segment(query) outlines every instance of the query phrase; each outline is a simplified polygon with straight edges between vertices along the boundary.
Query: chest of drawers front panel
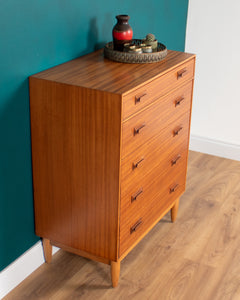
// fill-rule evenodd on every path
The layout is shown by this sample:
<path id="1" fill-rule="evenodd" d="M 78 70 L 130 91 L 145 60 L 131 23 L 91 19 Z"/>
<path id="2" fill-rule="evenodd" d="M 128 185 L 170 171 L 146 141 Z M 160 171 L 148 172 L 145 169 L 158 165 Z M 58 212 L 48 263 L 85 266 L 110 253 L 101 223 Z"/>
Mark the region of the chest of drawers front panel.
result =
<path id="1" fill-rule="evenodd" d="M 188 149 L 189 129 L 193 81 L 191 79 L 193 75 L 193 63 L 188 61 L 188 64 L 181 66 L 167 74 L 161 79 L 156 80 L 144 87 L 131 93 L 126 101 L 137 99 L 143 95 L 141 100 L 143 104 L 140 110 L 139 102 L 135 100 L 135 111 L 133 105 L 129 105 L 130 109 L 124 110 L 133 113 L 125 119 L 122 125 L 122 145 L 121 178 L 120 241 L 119 256 L 123 255 L 125 251 L 135 243 L 174 201 L 184 192 L 185 188 Z M 161 89 L 156 88 L 162 86 L 169 78 L 173 79 L 179 70 L 188 70 L 186 78 L 181 78 L 182 82 L 180 86 L 176 75 L 175 80 L 172 80 L 172 88 L 164 88 L 169 93 L 161 96 Z M 154 91 L 156 91 L 156 97 Z"/>

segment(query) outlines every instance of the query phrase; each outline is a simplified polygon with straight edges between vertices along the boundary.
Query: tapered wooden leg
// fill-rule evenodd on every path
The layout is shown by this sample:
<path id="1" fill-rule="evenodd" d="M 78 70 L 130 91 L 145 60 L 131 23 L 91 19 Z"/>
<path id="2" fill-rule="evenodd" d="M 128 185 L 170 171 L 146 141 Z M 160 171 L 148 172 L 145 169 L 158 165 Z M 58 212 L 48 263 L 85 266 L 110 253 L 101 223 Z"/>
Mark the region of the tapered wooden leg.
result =
<path id="1" fill-rule="evenodd" d="M 52 257 L 52 246 L 49 239 L 47 239 L 43 238 L 42 241 L 44 256 L 46 264 L 47 263 L 51 263 Z"/>
<path id="2" fill-rule="evenodd" d="M 172 222 L 176 222 L 175 221 L 177 217 L 178 210 L 179 204 L 179 198 L 178 198 L 175 203 L 171 210 L 171 218 Z"/>
<path id="3" fill-rule="evenodd" d="M 118 283 L 120 272 L 120 261 L 116 262 L 115 261 L 111 261 L 111 272 L 112 286 L 115 287 L 119 284 Z"/>

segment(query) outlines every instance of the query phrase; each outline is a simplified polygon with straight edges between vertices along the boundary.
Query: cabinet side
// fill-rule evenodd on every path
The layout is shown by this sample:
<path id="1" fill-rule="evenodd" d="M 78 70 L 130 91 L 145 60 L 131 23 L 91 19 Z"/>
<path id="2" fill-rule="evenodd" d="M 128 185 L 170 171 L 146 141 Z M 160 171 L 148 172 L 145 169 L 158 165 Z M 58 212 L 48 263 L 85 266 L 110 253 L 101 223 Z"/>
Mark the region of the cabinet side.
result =
<path id="1" fill-rule="evenodd" d="M 111 260 L 117 260 L 118 227 L 119 183 L 121 129 L 121 95 L 113 94 L 105 92 L 58 83 L 31 77 L 30 82 L 30 98 L 31 122 L 33 180 L 34 192 L 35 228 L 37 235 L 68 247 L 86 252 L 93 255 Z"/>
<path id="2" fill-rule="evenodd" d="M 188 166 L 189 149 L 190 139 L 191 122 L 192 116 L 192 108 L 193 96 L 194 88 L 195 76 L 196 60 L 196 55 L 194 55 L 193 59 L 192 57 L 193 63 L 193 76 L 192 81 L 191 98 L 190 115 L 189 119 L 188 134 L 188 145 L 187 150 L 188 148 L 187 157 L 187 168 Z M 185 187 L 186 189 L 187 175 L 187 169 L 186 167 L 185 182 Z"/>

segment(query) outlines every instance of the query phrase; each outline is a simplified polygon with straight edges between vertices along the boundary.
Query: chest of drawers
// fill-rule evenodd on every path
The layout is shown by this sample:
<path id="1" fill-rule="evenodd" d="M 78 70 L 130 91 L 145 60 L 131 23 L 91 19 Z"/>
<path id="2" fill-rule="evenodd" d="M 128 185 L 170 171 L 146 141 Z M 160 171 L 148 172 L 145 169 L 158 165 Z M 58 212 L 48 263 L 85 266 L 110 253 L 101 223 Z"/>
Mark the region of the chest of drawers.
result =
<path id="1" fill-rule="evenodd" d="M 46 263 L 51 261 L 51 246 L 55 245 L 70 252 L 111 265 L 112 285 L 117 286 L 120 269 L 120 262 L 160 219 L 171 209 L 172 222 L 176 219 L 179 198 L 185 189 L 193 83 L 194 77 L 195 56 L 181 52 L 169 51 L 167 56 L 162 62 L 151 64 L 124 64 L 113 62 L 103 58 L 102 50 L 90 54 L 42 72 L 30 77 L 30 101 L 35 222 L 36 234 L 43 238 L 43 246 Z"/>

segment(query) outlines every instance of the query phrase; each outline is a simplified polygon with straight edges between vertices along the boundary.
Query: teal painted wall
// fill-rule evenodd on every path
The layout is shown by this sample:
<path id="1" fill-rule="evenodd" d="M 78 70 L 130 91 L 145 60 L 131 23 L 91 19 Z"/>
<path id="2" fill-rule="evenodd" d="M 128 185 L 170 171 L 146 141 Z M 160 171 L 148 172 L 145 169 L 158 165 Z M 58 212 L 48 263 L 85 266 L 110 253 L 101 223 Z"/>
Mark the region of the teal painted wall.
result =
<path id="1" fill-rule="evenodd" d="M 101 0 L 7 0 L 0 3 L 0 155 L 0 270 L 4 268 L 39 240 L 34 233 L 33 200 L 32 187 L 29 105 L 28 82 L 28 76 L 35 73 L 48 68 L 85 54 L 103 46 L 107 42 L 111 40 L 111 30 L 115 23 L 115 14 L 130 14 L 130 23 L 133 29 L 135 38 L 142 38 L 148 33 L 154 33 L 160 41 L 167 45 L 169 49 L 184 51 L 188 0 L 151 0 L 145 1 L 127 0 L 117 1 Z"/>

